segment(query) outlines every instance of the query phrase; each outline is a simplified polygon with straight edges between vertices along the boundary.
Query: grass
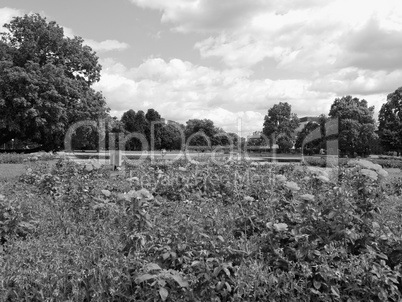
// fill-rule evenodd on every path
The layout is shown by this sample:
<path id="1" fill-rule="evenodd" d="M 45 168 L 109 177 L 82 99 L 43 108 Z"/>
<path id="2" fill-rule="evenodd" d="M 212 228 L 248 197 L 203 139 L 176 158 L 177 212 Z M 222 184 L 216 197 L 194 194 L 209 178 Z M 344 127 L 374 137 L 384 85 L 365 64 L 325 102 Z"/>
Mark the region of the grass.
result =
<path id="1" fill-rule="evenodd" d="M 1 178 L 5 179 L 9 179 L 17 177 L 21 175 L 26 172 L 26 166 L 23 164 L 0 164 L 0 180 Z"/>
<path id="2" fill-rule="evenodd" d="M 10 164 L 12 163 L 17 164 L 15 163 L 20 163 L 20 164 L 24 162 L 24 160 L 28 158 L 28 156 L 24 154 L 10 153 L 1 153 L 0 156 L 0 164 L 4 164 L 5 163 Z"/>

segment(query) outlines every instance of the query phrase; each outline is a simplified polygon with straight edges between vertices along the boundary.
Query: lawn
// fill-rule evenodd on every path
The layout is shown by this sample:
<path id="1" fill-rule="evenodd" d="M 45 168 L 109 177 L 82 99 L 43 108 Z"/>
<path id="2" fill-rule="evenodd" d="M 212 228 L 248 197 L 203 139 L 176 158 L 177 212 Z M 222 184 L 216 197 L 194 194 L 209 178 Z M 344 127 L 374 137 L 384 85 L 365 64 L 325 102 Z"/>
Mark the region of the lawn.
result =
<path id="1" fill-rule="evenodd" d="M 282 301 L 395 301 L 401 300 L 400 267 L 401 252 L 402 182 L 400 178 L 390 178 L 378 167 L 365 162 L 330 170 L 318 169 L 311 171 L 304 166 L 235 161 L 219 165 L 208 162 L 162 161 L 127 164 L 122 171 L 114 172 L 95 163 L 76 164 L 70 161 L 61 161 L 51 166 L 46 162 L 33 163 L 28 172 L 18 178 L 0 180 L 0 254 L 0 296 L 5 301 Z"/>
<path id="2" fill-rule="evenodd" d="M 0 179 L 3 178 L 7 179 L 16 177 L 22 175 L 26 170 L 26 166 L 23 164 L 0 164 Z"/>

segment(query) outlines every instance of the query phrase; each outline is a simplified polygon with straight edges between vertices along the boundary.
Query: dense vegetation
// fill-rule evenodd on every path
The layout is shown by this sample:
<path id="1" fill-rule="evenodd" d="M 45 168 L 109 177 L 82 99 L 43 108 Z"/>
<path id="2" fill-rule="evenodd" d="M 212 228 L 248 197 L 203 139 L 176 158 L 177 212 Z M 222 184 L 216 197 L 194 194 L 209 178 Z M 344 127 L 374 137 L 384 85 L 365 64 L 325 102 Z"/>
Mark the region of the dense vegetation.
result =
<path id="1" fill-rule="evenodd" d="M 54 22 L 48 22 L 38 14 L 15 17 L 10 23 L 4 25 L 6 31 L 0 34 L 0 146 L 13 139 L 24 140 L 40 144 L 44 150 L 51 150 L 63 148 L 64 136 L 68 129 L 73 123 L 88 119 L 96 121 L 107 116 L 106 102 L 101 93 L 92 89 L 92 85 L 99 81 L 101 67 L 95 54 L 90 47 L 83 45 L 83 39 L 79 37 L 69 38 L 65 36 L 63 29 Z"/>
<path id="2" fill-rule="evenodd" d="M 398 156 L 402 151 L 402 97 L 402 86 L 387 96 L 387 102 L 382 105 L 379 115 L 379 132 L 381 140 L 382 145 L 388 150 L 398 151 Z"/>
<path id="3" fill-rule="evenodd" d="M 52 168 L 40 162 L 19 179 L 0 182 L 0 236 L 2 244 L 0 250 L 0 295 L 4 301 L 72 300 L 77 301 L 360 301 L 399 301 L 402 295 L 400 274 L 401 244 L 401 179 L 388 181 L 386 172 L 378 166 L 365 161 L 346 164 L 331 172 L 311 171 L 306 167 L 289 165 L 281 166 L 239 162 L 220 165 L 208 163 L 163 161 L 143 164 L 127 163 L 123 171 L 113 172 L 95 163 L 81 165 L 68 161 L 60 161 Z"/>

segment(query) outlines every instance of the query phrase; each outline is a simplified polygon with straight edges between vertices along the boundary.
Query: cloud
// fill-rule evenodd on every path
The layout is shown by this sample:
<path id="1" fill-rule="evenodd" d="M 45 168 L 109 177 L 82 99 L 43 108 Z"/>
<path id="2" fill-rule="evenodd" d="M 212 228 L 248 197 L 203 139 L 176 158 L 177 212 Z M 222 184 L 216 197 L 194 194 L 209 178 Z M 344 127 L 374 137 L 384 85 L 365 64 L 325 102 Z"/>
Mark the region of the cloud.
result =
<path id="1" fill-rule="evenodd" d="M 100 42 L 89 39 L 85 39 L 86 44 L 91 47 L 94 51 L 101 52 L 117 50 L 120 51 L 129 48 L 129 46 L 127 43 L 116 41 L 118 40 L 105 40 Z"/>
<path id="2" fill-rule="evenodd" d="M 117 51 L 121 51 L 126 49 L 129 48 L 129 44 L 115 40 L 111 40 L 97 41 L 91 39 L 85 38 L 84 39 L 84 44 L 85 44 L 91 47 L 94 51 L 99 52 Z M 73 29 L 67 27 L 63 27 L 64 33 L 64 35 L 70 38 L 74 38 L 76 35 Z"/>
<path id="3" fill-rule="evenodd" d="M 10 22 L 14 17 L 21 16 L 23 15 L 23 12 L 20 10 L 12 8 L 6 7 L 2 7 L 4 8 L 0 8 L 0 32 L 4 32 L 7 30 L 2 26 L 5 24 Z"/>
<path id="4" fill-rule="evenodd" d="M 317 115 L 328 112 L 335 95 L 326 91 L 315 91 L 310 89 L 312 82 L 307 80 L 289 80 L 251 79 L 251 74 L 248 70 L 232 69 L 219 70 L 203 66 L 195 65 L 189 62 L 178 59 L 173 59 L 166 61 L 160 58 L 150 58 L 137 67 L 129 69 L 123 65 L 111 59 L 102 60 L 102 77 L 100 82 L 96 84 L 94 88 L 103 92 L 114 115 L 120 116 L 124 112 L 130 109 L 139 110 L 155 109 L 165 118 L 183 123 L 192 118 L 208 118 L 214 121 L 215 125 L 231 132 L 237 132 L 238 118 L 242 119 L 242 128 L 245 135 L 257 130 L 261 130 L 265 114 L 269 108 L 280 101 L 292 104 L 292 110 L 301 116 L 306 115 Z"/>
<path id="5" fill-rule="evenodd" d="M 360 68 L 374 70 L 391 70 L 402 67 L 402 20 L 398 23 L 389 23 L 381 24 L 381 20 L 375 17 L 369 19 L 365 25 L 357 30 L 353 30 L 350 34 L 343 46 L 345 50 L 344 54 L 340 60 L 339 66 L 354 66 Z"/>
<path id="6" fill-rule="evenodd" d="M 172 0 L 168 1 L 160 0 L 131 0 L 131 2 L 142 8 L 147 8 L 161 10 L 162 14 L 161 21 L 165 23 L 170 23 L 174 24 L 173 29 L 177 31 L 186 33 L 193 32 L 214 32 L 222 30 L 228 27 L 235 27 L 242 24 L 244 20 L 250 17 L 256 12 L 271 5 L 268 1 L 260 0 L 251 1 L 237 0 Z"/>
<path id="7" fill-rule="evenodd" d="M 402 5 L 399 0 L 385 0 L 380 2 L 373 0 L 337 0 L 328 2 L 315 0 L 305 1 L 284 1 L 276 0 L 270 1 L 216 0 L 175 0 L 171 1 L 155 0 L 130 0 L 140 7 L 161 10 L 163 23 L 170 24 L 173 30 L 188 33 L 210 33 L 209 37 L 197 42 L 195 47 L 203 58 L 215 57 L 220 58 L 228 67 L 251 68 L 267 58 L 275 60 L 278 69 L 293 71 L 308 70 L 312 72 L 328 73 L 338 69 L 352 66 L 375 70 L 390 69 L 401 66 Z"/>
<path id="8" fill-rule="evenodd" d="M 394 90 L 401 85 L 402 71 L 400 70 L 396 70 L 389 72 L 384 70 L 376 71 L 359 69 L 355 67 L 349 67 L 316 79 L 312 84 L 311 89 L 320 92 L 332 92 L 338 95 L 353 95 L 357 94 L 362 95 L 384 94 L 386 96 L 390 92 Z"/>

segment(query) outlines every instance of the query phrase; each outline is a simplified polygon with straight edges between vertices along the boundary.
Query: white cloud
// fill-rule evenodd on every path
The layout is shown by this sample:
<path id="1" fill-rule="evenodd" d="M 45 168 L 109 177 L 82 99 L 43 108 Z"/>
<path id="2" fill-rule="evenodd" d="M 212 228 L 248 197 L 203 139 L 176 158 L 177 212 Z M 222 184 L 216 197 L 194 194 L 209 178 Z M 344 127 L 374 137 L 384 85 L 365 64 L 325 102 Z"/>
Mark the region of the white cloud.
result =
<path id="1" fill-rule="evenodd" d="M 261 130 L 265 114 L 269 108 L 280 101 L 292 104 L 292 109 L 301 116 L 315 114 L 327 113 L 335 96 L 331 93 L 310 90 L 312 82 L 307 80 L 252 80 L 250 72 L 237 69 L 218 70 L 176 59 L 168 61 L 158 58 L 150 58 L 136 68 L 128 69 L 121 64 L 111 59 L 102 60 L 103 69 L 101 81 L 96 84 L 94 88 L 103 92 L 112 110 L 112 114 L 119 115 L 130 109 L 137 111 L 153 108 L 159 112 L 165 118 L 183 123 L 192 118 L 208 118 L 214 121 L 215 125 L 227 131 L 236 132 L 239 117 L 242 121 L 242 128 L 245 135 L 257 130 Z"/>
<path id="2" fill-rule="evenodd" d="M 129 48 L 129 44 L 115 40 L 96 41 L 92 39 L 84 38 L 84 44 L 90 46 L 94 51 L 99 52 L 117 51 L 121 51 L 126 49 Z M 67 27 L 63 27 L 64 33 L 64 35 L 70 38 L 75 38 L 73 37 L 77 35 L 73 30 L 73 29 Z"/>
<path id="3" fill-rule="evenodd" d="M 23 15 L 23 12 L 20 10 L 7 7 L 2 7 L 4 8 L 0 8 L 0 32 L 3 32 L 8 31 L 2 26 L 5 24 L 10 22 L 14 17 L 21 16 Z"/>
<path id="4" fill-rule="evenodd" d="M 262 0 L 247 1 L 241 0 L 172 0 L 167 1 L 163 0 L 130 0 L 135 4 L 141 7 L 155 9 L 163 11 L 161 21 L 165 23 L 174 23 L 173 29 L 177 31 L 188 33 L 189 32 L 214 32 L 222 30 L 229 26 L 234 27 L 243 23 L 245 19 L 249 18 L 256 12 L 272 5 L 268 1 Z"/>
<path id="5" fill-rule="evenodd" d="M 323 92 L 333 92 L 338 95 L 353 95 L 357 94 L 362 95 L 370 95 L 374 94 L 385 93 L 384 95 L 394 90 L 401 85 L 402 72 L 401 70 L 397 70 L 390 72 L 382 70 L 378 71 L 366 70 L 359 69 L 355 67 L 349 67 L 316 79 L 312 84 L 311 89 Z"/>
<path id="6" fill-rule="evenodd" d="M 172 1 L 156 0 L 130 0 L 137 5 L 162 11 L 162 21 L 171 24 L 173 29 L 183 32 L 210 33 L 210 37 L 196 43 L 195 47 L 199 50 L 202 57 L 219 57 L 229 67 L 250 68 L 267 58 L 275 59 L 278 68 L 293 71 L 307 70 L 313 72 L 327 73 L 339 68 L 354 66 L 377 70 L 401 66 L 402 58 L 401 45 L 402 37 L 402 3 L 398 0 L 385 0 L 380 2 L 375 0 L 296 1 L 284 1 L 276 0 L 270 1 L 218 0 L 176 0 Z"/>
<path id="7" fill-rule="evenodd" d="M 89 46 L 95 51 L 99 52 L 108 51 L 118 50 L 118 51 L 127 49 L 130 46 L 126 43 L 117 41 L 118 40 L 105 40 L 100 42 L 89 39 L 85 39 L 85 43 Z"/>

